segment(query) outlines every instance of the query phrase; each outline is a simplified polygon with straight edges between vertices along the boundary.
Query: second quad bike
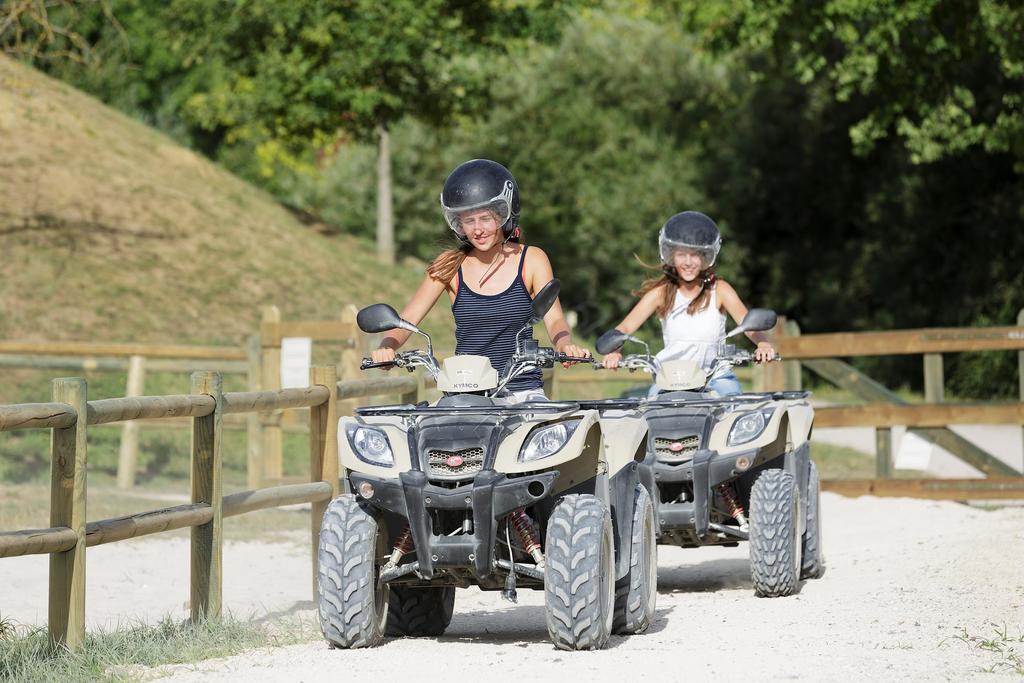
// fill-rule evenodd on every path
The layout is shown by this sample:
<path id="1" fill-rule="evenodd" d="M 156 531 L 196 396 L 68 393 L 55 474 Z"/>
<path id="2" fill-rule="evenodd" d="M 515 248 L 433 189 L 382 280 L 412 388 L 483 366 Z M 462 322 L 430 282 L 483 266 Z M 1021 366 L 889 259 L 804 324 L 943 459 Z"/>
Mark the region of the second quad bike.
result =
<path id="1" fill-rule="evenodd" d="M 318 555 L 319 616 L 323 634 L 332 647 L 351 648 L 377 645 L 386 636 L 437 636 L 444 632 L 453 616 L 455 589 L 476 586 L 515 601 L 517 587 L 544 590 L 547 627 L 552 642 L 561 649 L 602 649 L 611 633 L 635 634 L 646 629 L 655 608 L 654 508 L 638 472 L 643 447 L 623 446 L 623 437 L 604 439 L 596 410 L 582 410 L 578 403 L 537 400 L 515 402 L 503 388 L 520 374 L 558 362 L 591 360 L 567 357 L 526 338 L 500 377 L 487 357 L 463 355 L 436 362 L 430 338 L 383 303 L 360 310 L 356 322 L 365 333 L 401 328 L 427 337 L 427 351 L 401 351 L 389 365 L 429 371 L 443 395 L 434 403 L 366 407 L 338 422 L 343 494 L 329 504 L 321 528 Z M 533 319 L 522 332 L 540 320 L 558 296 L 558 280 L 551 281 L 533 300 Z M 385 366 L 366 359 L 363 368 Z"/>
<path id="2" fill-rule="evenodd" d="M 619 367 L 652 373 L 659 393 L 653 398 L 618 401 L 624 409 L 630 406 L 645 416 L 649 431 L 648 445 L 640 474 L 655 504 L 658 543 L 688 547 L 708 545 L 734 545 L 749 540 L 751 577 L 757 595 L 770 597 L 791 595 L 798 590 L 801 580 L 819 578 L 824 572 L 817 468 L 810 456 L 810 436 L 814 413 L 805 391 L 749 393 L 723 397 L 708 389 L 709 379 L 724 368 L 753 361 L 753 355 L 730 344 L 720 343 L 715 363 L 707 375 L 696 362 L 681 360 L 658 363 L 642 340 L 613 329 L 598 339 L 596 348 L 602 355 L 615 351 L 630 341 L 644 345 L 645 353 L 624 356 Z M 754 308 L 725 338 L 744 332 L 772 329 L 777 321 L 774 311 Z"/>

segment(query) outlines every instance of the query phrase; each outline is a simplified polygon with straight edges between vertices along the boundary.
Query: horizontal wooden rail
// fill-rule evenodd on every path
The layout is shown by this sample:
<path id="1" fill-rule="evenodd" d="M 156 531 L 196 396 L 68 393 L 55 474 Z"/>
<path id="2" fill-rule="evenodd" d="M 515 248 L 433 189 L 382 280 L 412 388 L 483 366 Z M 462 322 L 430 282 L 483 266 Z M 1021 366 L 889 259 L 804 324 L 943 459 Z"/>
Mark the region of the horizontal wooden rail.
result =
<path id="1" fill-rule="evenodd" d="M 214 411 L 215 400 L 209 395 L 168 395 L 167 396 L 131 397 L 95 400 L 88 403 L 88 424 L 93 425 L 140 419 L 157 419 L 181 417 L 202 417 L 210 414 Z"/>
<path id="2" fill-rule="evenodd" d="M 223 504 L 223 517 L 235 516 L 258 510 L 294 504 L 315 502 L 329 500 L 332 496 L 332 486 L 327 482 L 307 483 L 279 486 L 251 491 L 246 491 L 225 496 Z"/>
<path id="3" fill-rule="evenodd" d="M 67 527 L 53 527 L 55 528 L 24 530 L 0 533 L 0 558 L 36 554 L 44 554 L 67 551 L 75 546 L 77 542 L 77 535 L 73 530 Z"/>
<path id="4" fill-rule="evenodd" d="M 130 360 L 117 357 L 99 357 L 49 356 L 0 354 L 0 367 L 32 368 L 80 371 L 112 371 L 123 372 L 129 370 Z M 240 361 L 188 359 L 179 360 L 165 359 L 147 359 L 145 367 L 147 372 L 190 372 L 200 370 L 212 370 L 224 373 L 243 374 L 248 371 L 248 364 Z"/>
<path id="5" fill-rule="evenodd" d="M 232 392 L 224 394 L 224 414 L 277 410 L 293 408 L 306 408 L 322 404 L 329 399 L 329 390 L 321 385 L 312 387 L 284 389 L 273 391 L 241 392 Z"/>
<path id="6" fill-rule="evenodd" d="M 942 500 L 1024 499 L 1024 477 L 990 477 L 979 479 L 925 479 L 919 480 L 887 479 L 827 480 L 821 482 L 821 490 L 833 492 L 848 497 L 867 496 L 890 497 L 907 497 Z"/>
<path id="7" fill-rule="evenodd" d="M 86 546 L 94 546 L 176 529 L 196 526 L 207 523 L 212 519 L 212 508 L 207 503 L 187 504 L 138 513 L 131 515 L 94 522 L 87 524 Z"/>
<path id="8" fill-rule="evenodd" d="M 4 405 L 0 407 L 0 431 L 9 431 L 33 428 L 66 428 L 75 424 L 77 419 L 76 412 L 72 406 L 62 403 L 31 403 L 27 404 Z"/>
<path id="9" fill-rule="evenodd" d="M 353 322 L 325 320 L 311 320 L 269 321 L 265 320 L 261 323 L 260 334 L 262 347 L 279 347 L 283 337 L 308 337 L 316 341 L 326 342 L 330 341 L 341 342 L 348 347 L 354 347 L 361 333 Z"/>
<path id="10" fill-rule="evenodd" d="M 338 400 L 388 394 L 401 394 L 415 391 L 417 387 L 417 379 L 412 375 L 405 377 L 379 377 L 364 379 L 342 381 L 337 383 L 337 396 Z"/>
<path id="11" fill-rule="evenodd" d="M 64 342 L 10 341 L 0 341 L 0 354 L 20 354 L 74 356 L 102 356 L 129 357 L 135 355 L 153 358 L 244 361 L 248 358 L 246 350 L 240 347 L 225 346 L 221 347 L 122 343 Z"/>
<path id="12" fill-rule="evenodd" d="M 981 405 L 957 404 L 894 405 L 890 404 L 872 404 L 860 406 L 828 407 L 816 408 L 814 420 L 815 427 L 888 427 L 897 426 L 920 427 L 943 427 L 953 424 L 1024 424 L 1024 403 L 1011 404 L 989 404 Z"/>
<path id="13" fill-rule="evenodd" d="M 1006 350 L 1024 350 L 1024 327 L 985 327 L 981 328 L 932 328 L 876 332 L 856 332 L 821 334 L 807 334 L 800 336 L 782 336 L 776 340 L 776 350 L 786 360 L 818 358 L 913 354 L 924 354 Z"/>

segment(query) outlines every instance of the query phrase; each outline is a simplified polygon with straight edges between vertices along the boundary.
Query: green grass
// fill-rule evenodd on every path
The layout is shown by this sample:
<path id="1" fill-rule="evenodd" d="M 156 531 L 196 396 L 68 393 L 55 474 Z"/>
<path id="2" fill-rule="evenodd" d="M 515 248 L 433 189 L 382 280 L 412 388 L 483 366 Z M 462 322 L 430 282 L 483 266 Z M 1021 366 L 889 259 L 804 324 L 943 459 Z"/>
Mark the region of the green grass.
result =
<path id="1" fill-rule="evenodd" d="M 1019 675 L 1024 675 L 1024 631 L 1020 631 L 1016 635 L 1012 635 L 1005 624 L 990 623 L 990 632 L 986 634 L 972 634 L 964 627 L 960 627 L 960 632 L 954 636 L 955 640 L 973 649 L 981 650 L 990 653 L 991 663 L 987 666 L 979 667 L 979 671 L 985 673 L 1007 673 Z"/>
<path id="2" fill-rule="evenodd" d="M 0 680 L 34 682 L 69 681 L 121 681 L 138 680 L 148 667 L 176 664 L 189 664 L 208 659 L 229 656 L 260 647 L 285 646 L 317 638 L 316 626 L 309 620 L 296 619 L 263 624 L 240 621 L 230 617 L 219 621 L 210 621 L 197 624 L 181 623 L 167 617 L 155 625 L 129 625 L 110 630 L 88 633 L 83 647 L 76 653 L 50 646 L 45 629 L 12 629 L 0 633 Z"/>

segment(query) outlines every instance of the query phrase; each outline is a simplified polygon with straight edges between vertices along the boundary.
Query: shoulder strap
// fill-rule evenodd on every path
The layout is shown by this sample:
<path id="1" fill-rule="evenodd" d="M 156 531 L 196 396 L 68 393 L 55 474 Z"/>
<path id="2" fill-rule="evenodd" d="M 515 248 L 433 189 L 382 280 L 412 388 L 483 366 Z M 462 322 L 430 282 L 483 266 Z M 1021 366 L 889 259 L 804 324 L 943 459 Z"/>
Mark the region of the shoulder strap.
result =
<path id="1" fill-rule="evenodd" d="M 521 279 L 523 276 L 524 267 L 525 263 L 525 257 L 528 247 L 527 245 L 523 245 L 523 249 L 522 249 L 520 262 L 518 272 L 518 277 Z"/>

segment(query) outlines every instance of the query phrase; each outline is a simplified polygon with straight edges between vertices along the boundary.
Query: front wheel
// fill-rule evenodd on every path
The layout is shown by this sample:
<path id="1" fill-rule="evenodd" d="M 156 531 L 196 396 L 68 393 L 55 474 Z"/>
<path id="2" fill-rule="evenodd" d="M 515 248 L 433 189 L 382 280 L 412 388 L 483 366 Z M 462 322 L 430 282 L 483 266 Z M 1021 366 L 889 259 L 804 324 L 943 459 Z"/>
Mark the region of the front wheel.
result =
<path id="1" fill-rule="evenodd" d="M 637 634 L 647 630 L 653 618 L 657 592 L 657 551 L 653 505 L 647 489 L 640 484 L 635 490 L 632 520 L 632 533 L 629 546 L 620 550 L 630 553 L 630 566 L 627 574 L 616 582 L 613 632 L 617 634 Z"/>
<path id="2" fill-rule="evenodd" d="M 614 552 L 611 517 L 606 505 L 592 494 L 566 495 L 555 507 L 548 521 L 545 546 L 545 597 L 546 619 L 550 638 L 558 649 L 571 650 L 602 649 L 606 644 L 611 632 L 614 607 Z"/>
<path id="3" fill-rule="evenodd" d="M 805 530 L 802 541 L 802 556 L 801 579 L 814 579 L 821 578 L 825 571 L 825 565 L 822 548 L 820 498 L 820 484 L 818 472 L 815 464 L 812 460 L 809 465 Z"/>
<path id="4" fill-rule="evenodd" d="M 365 511 L 351 495 L 343 495 L 331 501 L 324 515 L 319 538 L 317 584 L 319 616 L 322 633 L 332 647 L 355 648 L 378 645 L 383 638 L 388 615 L 389 597 L 389 585 L 379 583 L 377 558 L 387 554 L 387 535 L 385 530 L 380 528 L 376 519 Z"/>
<path id="5" fill-rule="evenodd" d="M 751 574 L 756 594 L 763 597 L 776 597 L 792 595 L 798 590 L 801 567 L 801 539 L 799 535 L 799 495 L 794 477 L 782 469 L 767 469 L 760 474 L 752 487 L 750 499 L 750 528 L 749 533 Z"/>

